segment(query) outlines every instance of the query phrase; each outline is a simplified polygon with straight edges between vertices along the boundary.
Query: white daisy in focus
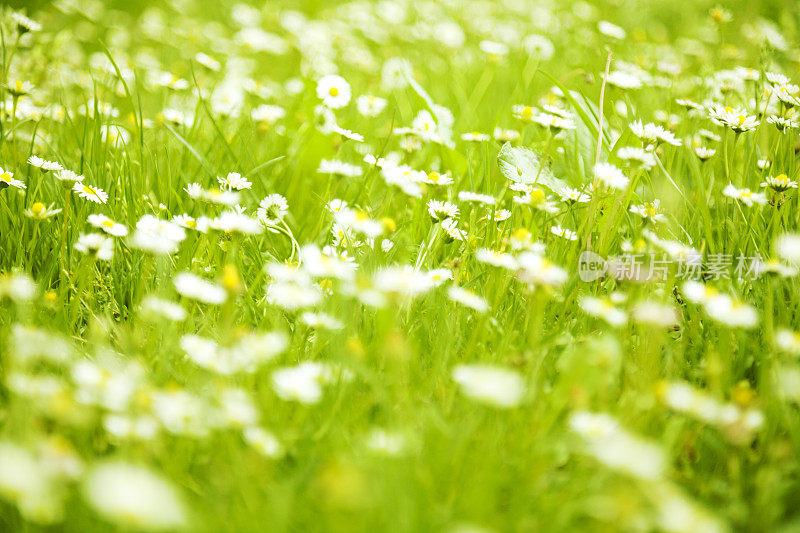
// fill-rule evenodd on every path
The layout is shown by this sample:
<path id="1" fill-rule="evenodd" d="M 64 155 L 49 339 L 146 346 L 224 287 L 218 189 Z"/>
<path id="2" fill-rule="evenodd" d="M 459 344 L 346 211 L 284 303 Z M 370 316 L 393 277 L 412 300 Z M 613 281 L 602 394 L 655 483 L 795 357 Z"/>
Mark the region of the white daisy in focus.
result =
<path id="1" fill-rule="evenodd" d="M 57 162 L 49 161 L 41 158 L 35 155 L 31 155 L 27 160 L 28 164 L 37 168 L 44 172 L 51 171 L 59 171 L 63 170 L 62 165 Z"/>
<path id="2" fill-rule="evenodd" d="M 0 191 L 4 188 L 11 187 L 19 189 L 25 189 L 26 187 L 25 183 L 19 180 L 13 178 L 13 173 L 7 171 L 0 167 Z"/>
<path id="3" fill-rule="evenodd" d="M 325 106 L 331 109 L 338 109 L 344 107 L 349 103 L 351 96 L 351 89 L 349 84 L 343 77 L 332 74 L 321 77 L 317 84 L 316 91 L 318 98 L 320 98 Z"/>
<path id="4" fill-rule="evenodd" d="M 77 193 L 82 198 L 98 204 L 105 204 L 108 198 L 108 194 L 98 187 L 92 187 L 82 182 L 78 182 L 73 185 L 73 191 Z M 0 179 L 2 179 L 1 175 Z"/>

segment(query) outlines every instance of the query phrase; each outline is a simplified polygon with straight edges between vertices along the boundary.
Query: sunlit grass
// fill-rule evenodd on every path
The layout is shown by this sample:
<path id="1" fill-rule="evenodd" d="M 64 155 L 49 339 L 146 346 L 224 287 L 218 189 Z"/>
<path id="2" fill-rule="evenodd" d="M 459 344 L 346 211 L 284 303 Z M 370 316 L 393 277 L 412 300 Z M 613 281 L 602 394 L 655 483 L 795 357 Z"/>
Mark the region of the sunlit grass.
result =
<path id="1" fill-rule="evenodd" d="M 189 530 L 194 531 L 792 531 L 797 528 L 800 373 L 798 182 L 798 12 L 791 3 L 734 2 L 723 7 L 691 2 L 385 2 L 236 4 L 187 1 L 120 3 L 62 0 L 18 12 L 2 9 L 0 140 L 0 530 L 17 531 Z"/>

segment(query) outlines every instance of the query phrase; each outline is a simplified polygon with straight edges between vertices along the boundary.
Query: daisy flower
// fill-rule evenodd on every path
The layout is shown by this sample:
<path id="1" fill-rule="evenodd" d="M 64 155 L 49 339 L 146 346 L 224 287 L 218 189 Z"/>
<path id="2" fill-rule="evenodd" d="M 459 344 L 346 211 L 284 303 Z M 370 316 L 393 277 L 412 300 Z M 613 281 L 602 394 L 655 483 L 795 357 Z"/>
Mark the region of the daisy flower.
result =
<path id="1" fill-rule="evenodd" d="M 206 217 L 200 217 L 196 219 L 187 214 L 174 216 L 170 222 L 186 229 L 196 230 L 204 234 L 207 231 L 210 220 Z"/>
<path id="2" fill-rule="evenodd" d="M 511 129 L 504 129 L 496 127 L 493 133 L 494 139 L 500 142 L 512 142 L 517 140 L 522 136 L 518 131 Z"/>
<path id="3" fill-rule="evenodd" d="M 676 325 L 679 321 L 679 317 L 677 312 L 673 306 L 651 301 L 641 301 L 636 304 L 633 309 L 633 316 L 636 321 L 644 324 L 661 327 L 668 327 Z"/>
<path id="4" fill-rule="evenodd" d="M 71 189 L 78 183 L 84 181 L 84 175 L 79 175 L 72 171 L 67 169 L 62 169 L 64 170 L 57 171 L 54 175 L 57 180 L 67 189 Z"/>
<path id="5" fill-rule="evenodd" d="M 621 89 L 637 89 L 642 87 L 643 81 L 641 77 L 634 73 L 616 70 L 610 72 L 605 78 L 608 84 L 615 86 Z"/>
<path id="6" fill-rule="evenodd" d="M 559 225 L 555 225 L 550 228 L 550 232 L 554 235 L 558 236 L 570 241 L 577 241 L 578 237 L 577 233 L 572 230 L 563 227 Z"/>
<path id="7" fill-rule="evenodd" d="M 570 117 L 564 117 L 547 113 L 537 113 L 532 119 L 533 122 L 555 131 L 572 130 L 576 128 L 574 120 Z"/>
<path id="8" fill-rule="evenodd" d="M 87 234 L 80 234 L 78 241 L 75 243 L 74 248 L 82 253 L 93 256 L 100 260 L 109 261 L 113 255 L 113 240 L 99 233 L 91 233 Z"/>
<path id="9" fill-rule="evenodd" d="M 57 162 L 45 160 L 35 155 L 31 155 L 27 161 L 30 165 L 40 169 L 44 172 L 51 171 L 60 171 L 64 168 Z"/>
<path id="10" fill-rule="evenodd" d="M 524 105 L 515 105 L 512 109 L 512 113 L 514 117 L 520 120 L 527 122 L 531 122 L 538 111 L 535 107 Z"/>
<path id="11" fill-rule="evenodd" d="M 800 355 L 800 333 L 784 328 L 777 328 L 775 336 L 775 340 L 777 345 L 782 351 L 796 355 Z"/>
<path id="12" fill-rule="evenodd" d="M 628 187 L 629 180 L 622 172 L 619 168 L 609 163 L 600 162 L 594 166 L 594 172 L 596 179 L 608 187 L 619 190 L 624 190 Z"/>
<path id="13" fill-rule="evenodd" d="M 41 31 L 42 27 L 41 24 L 19 12 L 12 12 L 9 14 L 9 18 L 15 22 L 17 26 L 17 30 L 22 34 L 29 32 L 36 32 Z"/>
<path id="14" fill-rule="evenodd" d="M 323 101 L 323 105 L 331 109 L 338 109 L 344 107 L 349 103 L 351 96 L 351 90 L 350 86 L 346 80 L 340 76 L 331 74 L 324 76 L 318 80 L 316 91 L 318 97 Z"/>
<path id="15" fill-rule="evenodd" d="M 430 200 L 427 205 L 429 215 L 436 221 L 441 221 L 447 219 L 453 219 L 457 217 L 459 213 L 458 207 L 454 204 L 446 201 Z"/>
<path id="16" fill-rule="evenodd" d="M 344 328 L 344 323 L 332 316 L 325 313 L 304 312 L 300 317 L 301 321 L 310 327 L 320 329 L 338 330 Z"/>
<path id="17" fill-rule="evenodd" d="M 61 209 L 54 209 L 52 204 L 47 208 L 42 202 L 35 202 L 32 206 L 24 211 L 24 215 L 35 220 L 43 220 L 55 216 L 63 210 Z"/>
<path id="18" fill-rule="evenodd" d="M 453 180 L 449 174 L 441 174 L 435 171 L 433 171 L 427 174 L 421 173 L 422 176 L 425 176 L 419 181 L 432 185 L 448 185 L 453 183 Z"/>
<path id="19" fill-rule="evenodd" d="M 749 188 L 739 189 L 729 183 L 722 192 L 724 196 L 732 198 L 739 201 L 748 206 L 752 206 L 756 204 L 764 205 L 767 201 L 765 193 L 753 192 Z"/>
<path id="20" fill-rule="evenodd" d="M 160 298 L 151 295 L 146 297 L 142 302 L 141 307 L 142 312 L 149 315 L 156 315 L 174 321 L 181 321 L 185 319 L 187 315 L 186 310 L 180 305 L 174 302 Z"/>
<path id="21" fill-rule="evenodd" d="M 108 197 L 107 193 L 100 188 L 87 185 L 81 182 L 76 182 L 73 187 L 73 191 L 77 193 L 82 198 L 98 204 L 106 204 Z"/>
<path id="22" fill-rule="evenodd" d="M 751 328 L 757 324 L 758 320 L 758 315 L 755 309 L 751 306 L 731 296 L 723 294 L 710 297 L 705 303 L 704 307 L 709 316 L 714 320 L 732 327 Z"/>
<path id="23" fill-rule="evenodd" d="M 202 65 L 207 68 L 213 71 L 219 71 L 222 66 L 220 62 L 209 55 L 202 52 L 198 52 L 195 56 L 195 60 Z"/>
<path id="24" fill-rule="evenodd" d="M 630 212 L 638 215 L 646 220 L 650 220 L 654 222 L 662 222 L 666 221 L 666 217 L 660 212 L 660 200 L 657 199 L 652 202 L 639 205 L 634 205 L 629 208 Z"/>
<path id="25" fill-rule="evenodd" d="M 224 303 L 227 298 L 227 294 L 224 288 L 214 283 L 210 282 L 191 273 L 185 272 L 177 275 L 173 281 L 177 292 L 183 296 L 203 303 L 218 305 Z"/>
<path id="26" fill-rule="evenodd" d="M 361 95 L 356 100 L 356 105 L 359 113 L 366 117 L 374 117 L 379 115 L 385 108 L 387 104 L 387 100 L 373 95 Z"/>
<path id="27" fill-rule="evenodd" d="M 26 185 L 21 181 L 13 178 L 13 173 L 7 171 L 0 167 L 0 189 L 11 187 L 19 189 L 25 189 Z"/>
<path id="28" fill-rule="evenodd" d="M 774 115 L 770 115 L 767 119 L 767 122 L 774 125 L 778 131 L 782 133 L 788 130 L 792 129 L 796 129 L 800 126 L 797 121 L 792 119 L 778 116 Z"/>
<path id="29" fill-rule="evenodd" d="M 516 270 L 518 267 L 517 262 L 513 255 L 501 251 L 484 248 L 481 248 L 476 251 L 475 257 L 477 261 L 494 266 L 505 268 L 509 270 Z"/>
<path id="30" fill-rule="evenodd" d="M 285 217 L 288 212 L 288 202 L 281 194 L 271 194 L 261 200 L 257 213 L 257 217 L 264 225 L 276 225 Z"/>
<path id="31" fill-rule="evenodd" d="M 90 214 L 88 217 L 88 222 L 93 226 L 101 230 L 110 235 L 120 237 L 128 235 L 128 229 L 125 225 L 118 223 L 106 216 L 101 214 Z"/>
<path id="32" fill-rule="evenodd" d="M 627 316 L 625 312 L 619 309 L 609 300 L 604 298 L 588 297 L 584 297 L 580 302 L 580 306 L 586 313 L 604 320 L 611 325 L 619 327 L 625 324 L 627 320 Z"/>
<path id="33" fill-rule="evenodd" d="M 785 260 L 796 265 L 800 265 L 800 234 L 794 233 L 788 233 L 780 236 L 775 243 L 775 248 L 778 255 Z"/>
<path id="34" fill-rule="evenodd" d="M 568 280 L 568 275 L 566 271 L 553 263 L 536 251 L 526 251 L 519 254 L 517 261 L 519 269 L 517 273 L 517 280 L 534 286 L 555 287 L 563 285 Z"/>
<path id="35" fill-rule="evenodd" d="M 296 366 L 280 368 L 272 373 L 272 385 L 277 396 L 283 400 L 299 402 L 303 404 L 314 404 L 319 402 L 323 393 L 322 385 L 328 373 L 326 367 L 320 363 L 312 362 L 303 362 Z"/>
<path id="36" fill-rule="evenodd" d="M 226 211 L 208 222 L 208 228 L 230 233 L 236 232 L 246 235 L 260 234 L 263 229 L 259 221 L 245 214 L 234 211 Z"/>
<path id="37" fill-rule="evenodd" d="M 251 111 L 251 118 L 256 122 L 264 129 L 270 126 L 285 116 L 286 112 L 284 108 L 274 105 L 262 104 Z"/>
<path id="38" fill-rule="evenodd" d="M 737 133 L 741 133 L 755 129 L 760 123 L 757 117 L 749 115 L 745 110 L 732 108 L 727 106 L 713 105 L 708 110 L 709 116 L 714 122 L 722 126 L 728 127 Z"/>
<path id="39" fill-rule="evenodd" d="M 604 20 L 598 21 L 597 27 L 600 33 L 606 36 L 616 39 L 620 40 L 625 39 L 626 35 L 626 31 L 622 28 L 610 22 Z"/>
<path id="40" fill-rule="evenodd" d="M 211 203 L 231 207 L 239 203 L 241 195 L 238 191 L 230 190 L 223 190 L 216 188 L 209 189 L 200 191 L 200 199 L 204 200 Z"/>
<path id="41" fill-rule="evenodd" d="M 220 186 L 229 190 L 235 190 L 239 191 L 245 189 L 250 189 L 253 184 L 236 172 L 230 172 L 225 178 L 217 177 L 217 181 L 219 182 Z"/>
<path id="42" fill-rule="evenodd" d="M 561 200 L 569 204 L 576 203 L 586 203 L 590 201 L 591 197 L 587 194 L 576 189 L 568 187 L 566 187 L 557 191 L 559 196 Z"/>
<path id="43" fill-rule="evenodd" d="M 278 458 L 282 456 L 284 452 L 283 446 L 273 434 L 262 428 L 255 426 L 244 427 L 243 434 L 244 440 L 254 449 L 263 456 L 270 458 Z"/>
<path id="44" fill-rule="evenodd" d="M 501 209 L 487 215 L 488 219 L 498 222 L 508 220 L 512 214 L 510 210 L 505 209 Z"/>
<path id="45" fill-rule="evenodd" d="M 634 161 L 639 163 L 644 169 L 649 170 L 656 165 L 656 160 L 654 154 L 642 148 L 632 147 L 622 147 L 617 152 L 617 157 L 624 161 Z"/>
<path id="46" fill-rule="evenodd" d="M 444 230 L 449 240 L 454 241 L 463 241 L 467 238 L 467 233 L 457 227 L 457 221 L 452 218 L 448 218 L 440 222 L 441 226 Z"/>
<path id="47" fill-rule="evenodd" d="M 681 146 L 682 142 L 678 139 L 669 131 L 658 125 L 651 123 L 644 124 L 638 120 L 629 125 L 631 130 L 641 140 L 650 144 L 657 145 L 663 142 L 675 146 Z"/>
<path id="48" fill-rule="evenodd" d="M 481 313 L 486 312 L 489 308 L 488 302 L 483 298 L 470 291 L 455 285 L 449 288 L 447 292 L 449 298 L 452 300 Z"/>
<path id="49" fill-rule="evenodd" d="M 459 201 L 466 202 L 476 202 L 485 204 L 490 205 L 494 205 L 496 201 L 495 197 L 490 195 L 479 193 L 467 191 L 460 191 L 458 194 Z"/>
<path id="50" fill-rule="evenodd" d="M 712 157 L 716 154 L 716 149 L 713 149 L 702 146 L 698 146 L 694 148 L 695 155 L 702 161 L 706 161 Z"/>
<path id="51" fill-rule="evenodd" d="M 30 94 L 33 89 L 33 85 L 27 81 L 16 80 L 14 81 L 9 81 L 7 85 L 6 84 L 6 89 L 10 95 L 14 98 L 19 98 L 26 95 Z"/>
<path id="52" fill-rule="evenodd" d="M 119 461 L 106 461 L 93 468 L 85 478 L 83 491 L 88 503 L 100 516 L 124 529 L 149 530 L 153 531 L 185 529 L 189 522 L 188 514 L 178 491 L 167 479 L 144 468 L 136 465 Z"/>
<path id="53" fill-rule="evenodd" d="M 498 367 L 480 364 L 471 364 L 469 365 L 459 365 L 454 368 L 452 374 L 453 379 L 461 388 L 463 394 L 475 400 L 497 408 L 512 408 L 518 406 L 525 392 L 525 385 L 521 376 L 513 371 Z"/>
<path id="54" fill-rule="evenodd" d="M 489 140 L 492 138 L 487 134 L 482 133 L 475 131 L 471 132 L 465 133 L 461 135 L 461 139 L 465 141 L 472 142 L 484 142 Z"/>
<path id="55" fill-rule="evenodd" d="M 163 220 L 151 215 L 144 215 L 138 220 L 131 242 L 134 247 L 160 255 L 164 255 L 176 252 L 180 244 L 186 237 L 186 232 L 183 228 L 169 221 Z"/>
<path id="56" fill-rule="evenodd" d="M 357 177 L 363 175 L 363 170 L 360 166 L 336 160 L 332 160 L 322 159 L 318 168 L 317 172 L 324 174 L 328 174 L 337 175 L 345 177 Z"/>
<path id="57" fill-rule="evenodd" d="M 797 182 L 788 178 L 786 174 L 779 174 L 780 175 L 765 177 L 765 182 L 760 183 L 762 187 L 768 187 L 778 193 L 784 192 L 793 188 L 798 188 Z"/>

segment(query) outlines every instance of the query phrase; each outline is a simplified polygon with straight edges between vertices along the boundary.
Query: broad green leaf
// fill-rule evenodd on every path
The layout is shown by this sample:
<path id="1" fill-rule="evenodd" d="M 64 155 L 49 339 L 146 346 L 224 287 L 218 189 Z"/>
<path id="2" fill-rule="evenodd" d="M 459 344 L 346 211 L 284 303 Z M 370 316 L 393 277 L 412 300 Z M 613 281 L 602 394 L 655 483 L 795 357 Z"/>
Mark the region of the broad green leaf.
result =
<path id="1" fill-rule="evenodd" d="M 512 147 L 509 142 L 502 146 L 498 156 L 498 163 L 504 176 L 513 182 L 542 185 L 555 192 L 567 187 L 567 183 L 560 179 L 555 177 L 550 169 L 542 163 L 541 156 L 531 149 L 520 147 Z"/>

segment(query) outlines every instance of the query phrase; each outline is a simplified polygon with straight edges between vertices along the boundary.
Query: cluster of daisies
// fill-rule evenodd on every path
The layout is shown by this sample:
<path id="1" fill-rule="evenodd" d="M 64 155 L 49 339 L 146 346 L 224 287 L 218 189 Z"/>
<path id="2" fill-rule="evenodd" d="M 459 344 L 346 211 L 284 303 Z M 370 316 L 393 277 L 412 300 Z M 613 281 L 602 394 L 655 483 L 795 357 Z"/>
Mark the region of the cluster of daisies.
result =
<path id="1" fill-rule="evenodd" d="M 210 22 L 201 2 L 174 2 L 133 15 L 92 0 L 55 0 L 44 25 L 19 12 L 3 9 L 4 50 L 0 206 L 7 252 L 0 259 L 0 339 L 3 349 L 4 428 L 0 432 L 0 495 L 25 521 L 54 527 L 70 518 L 76 494 L 100 519 L 126 530 L 195 529 L 203 481 L 163 467 L 173 449 L 218 448 L 280 476 L 303 459 L 309 445 L 327 446 L 326 434 L 348 408 L 345 398 L 366 399 L 374 412 L 347 445 L 370 456 L 415 459 L 424 450 L 427 419 L 381 424 L 375 382 L 413 382 L 394 363 L 445 373 L 428 402 L 437 426 L 449 428 L 449 417 L 489 412 L 496 427 L 550 405 L 555 416 L 537 431 L 553 431 L 558 465 L 619 474 L 632 481 L 644 503 L 624 529 L 722 533 L 738 511 L 725 514 L 682 488 L 669 447 L 643 432 L 681 425 L 687 444 L 702 433 L 720 451 L 706 452 L 737 469 L 787 418 L 766 404 L 800 404 L 800 332 L 772 318 L 800 271 L 800 235 L 795 224 L 800 88 L 786 73 L 794 50 L 775 23 L 759 17 L 739 27 L 743 46 L 779 54 L 760 63 L 734 46 L 712 48 L 734 16 L 722 7 L 712 9 L 698 34 L 669 45 L 605 20 L 590 2 L 537 7 L 518 1 L 457 3 L 401 0 L 342 3 L 315 17 L 296 8 L 260 9 L 244 3 L 220 7 L 228 16 Z M 768 344 L 769 375 L 755 378 L 756 366 L 734 351 L 746 340 Z M 603 70 L 589 60 L 578 76 L 564 72 L 559 51 L 595 58 L 606 47 L 614 51 Z M 346 500 L 360 478 L 341 469 L 316 484 Z M 727 361 L 702 354 L 698 365 L 687 358 L 700 338 L 718 339 Z M 617 393 L 651 425 L 629 421 L 601 399 Z M 589 281 L 579 277 L 579 255 L 588 250 L 604 263 Z M 586 356 L 575 375 L 562 351 L 566 345 Z M 747 250 L 756 258 L 734 272 L 732 256 Z M 592 518 L 617 526 L 615 513 L 595 510 Z M 539 68 L 562 76 L 532 85 Z M 592 395 L 592 377 L 602 373 L 603 394 Z M 693 75 L 695 62 L 713 66 L 704 76 Z M 421 354 L 432 344 L 450 353 Z M 519 88 L 501 86 L 510 72 Z M 98 53 L 94 31 L 109 48 Z"/>

